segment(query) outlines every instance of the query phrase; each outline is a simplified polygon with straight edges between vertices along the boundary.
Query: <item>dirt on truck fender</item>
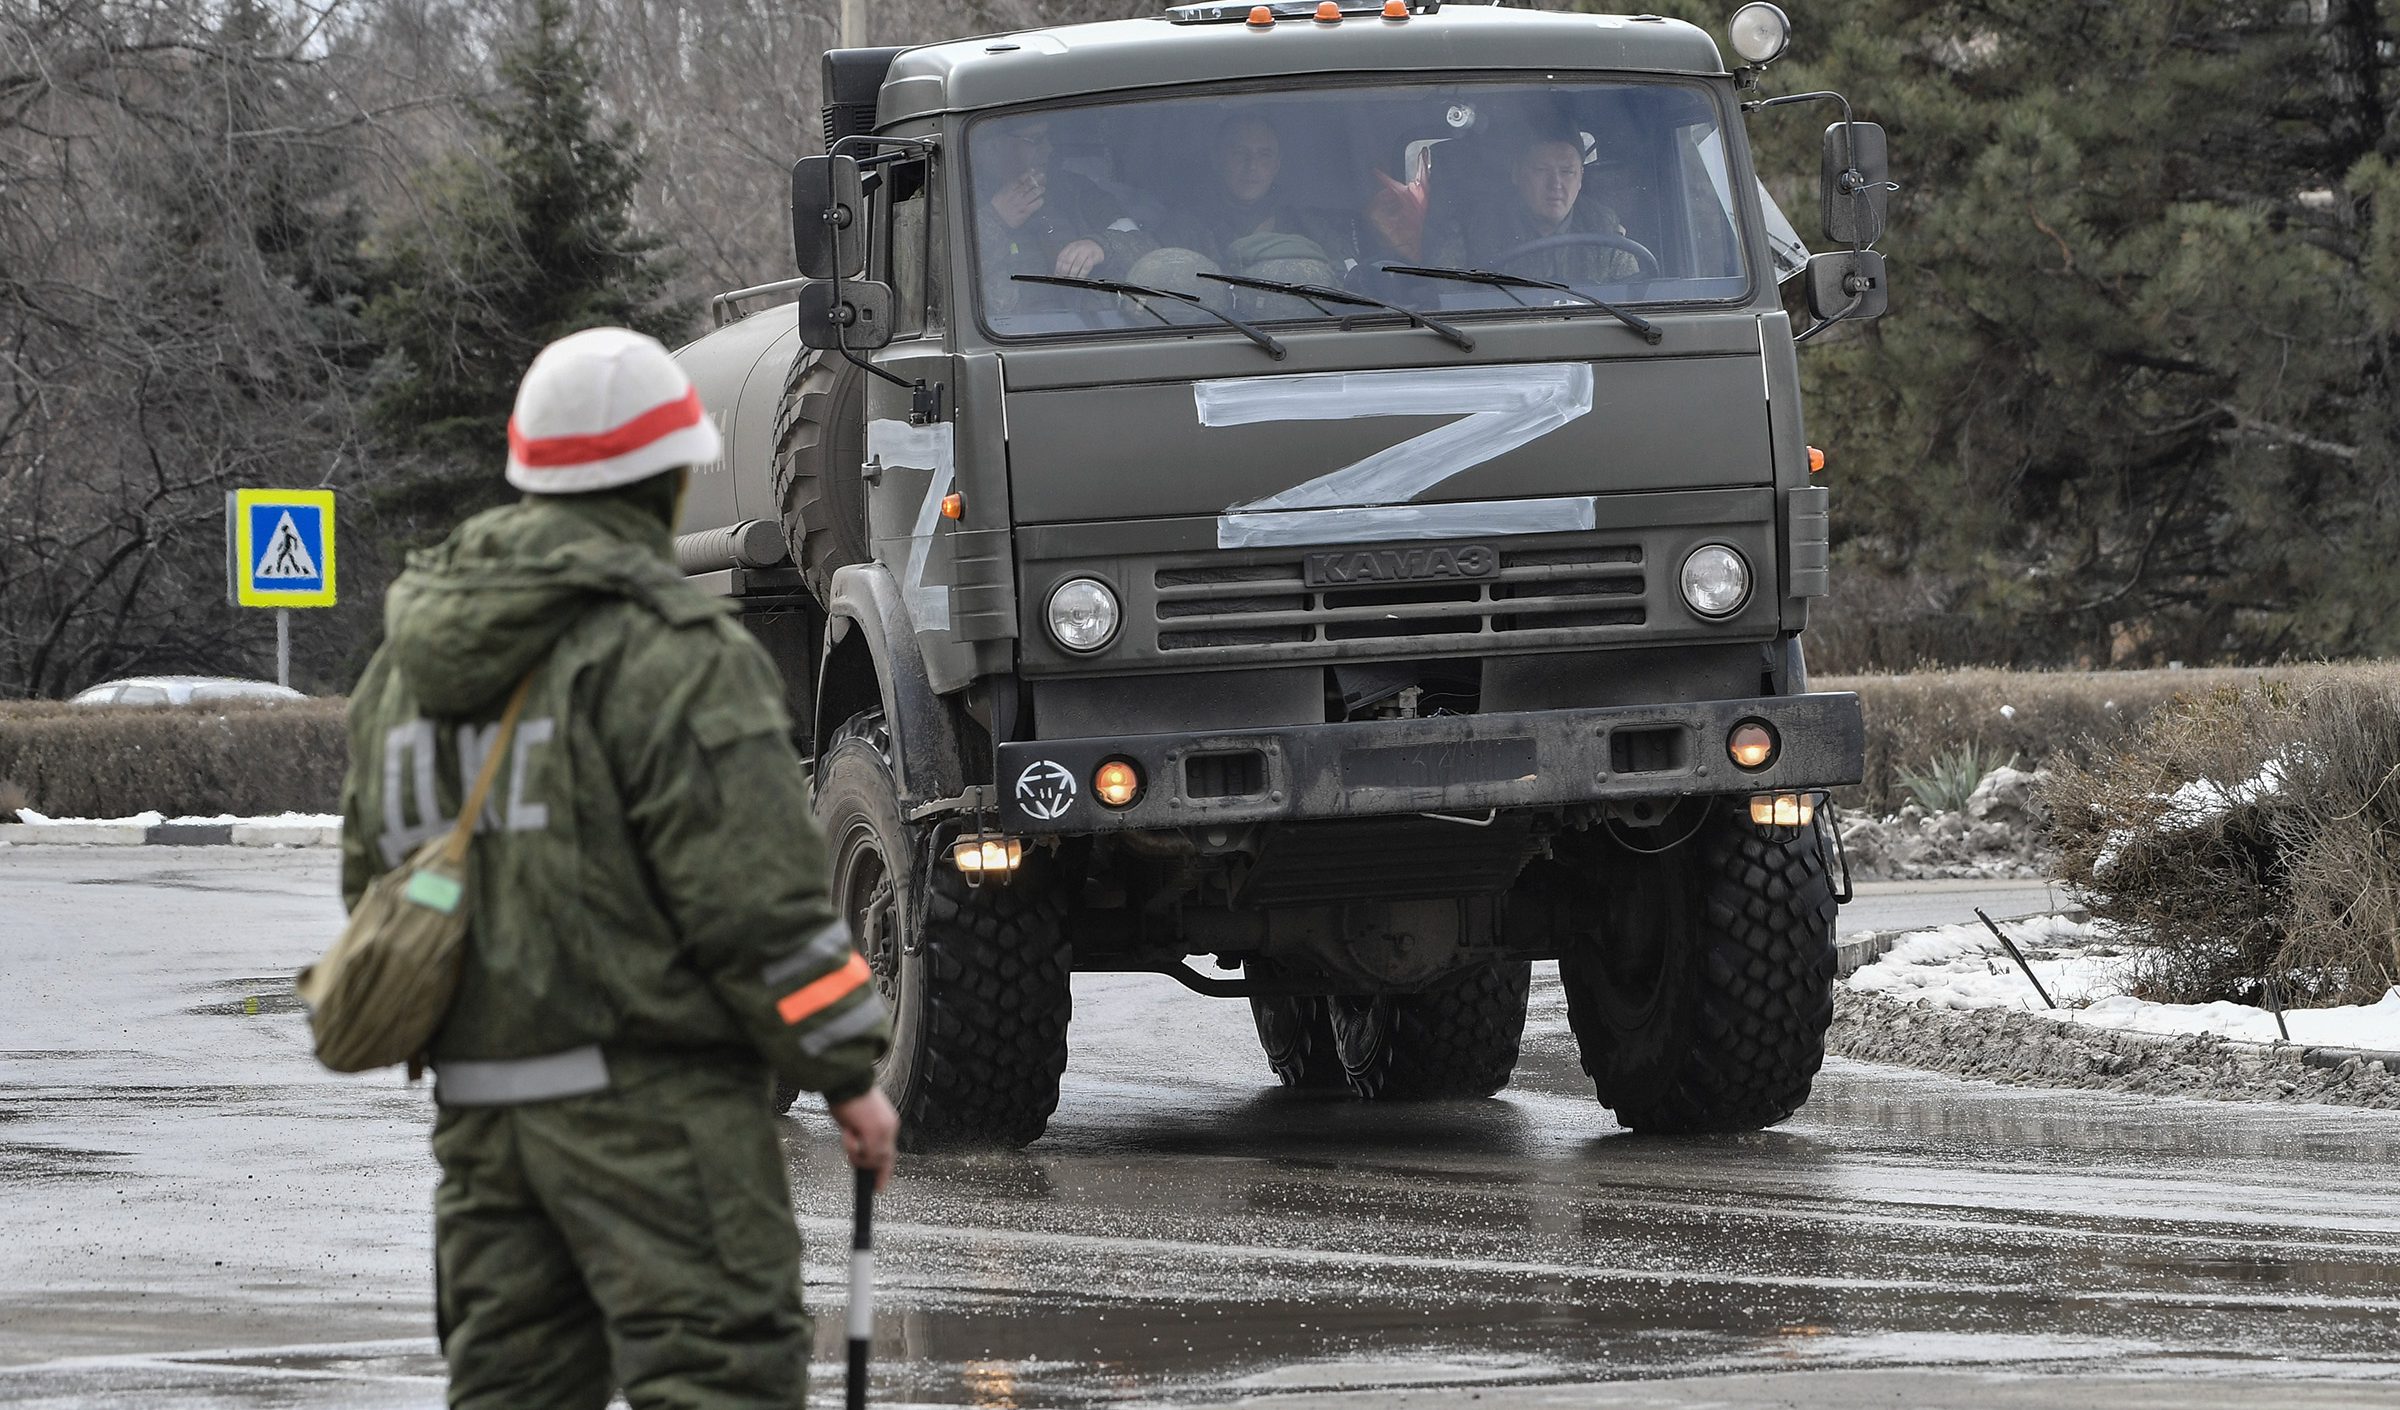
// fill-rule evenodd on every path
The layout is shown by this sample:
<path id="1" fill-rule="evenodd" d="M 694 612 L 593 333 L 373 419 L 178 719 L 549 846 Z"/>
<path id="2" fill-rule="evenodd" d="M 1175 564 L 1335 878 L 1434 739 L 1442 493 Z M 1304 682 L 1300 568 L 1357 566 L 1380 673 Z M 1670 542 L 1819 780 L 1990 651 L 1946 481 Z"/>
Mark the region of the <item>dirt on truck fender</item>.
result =
<path id="1" fill-rule="evenodd" d="M 1746 10 L 1732 69 L 1703 30 L 1669 20 L 1465 6 L 1184 5 L 1158 17 L 825 56 L 826 152 L 794 166 L 795 277 L 720 298 L 721 329 L 679 353 L 727 435 L 725 462 L 696 478 L 677 543 L 686 573 L 732 600 L 781 665 L 832 849 L 832 889 L 896 1016 L 883 1077 L 913 1145 L 1032 1142 L 1056 1105 L 1075 971 L 1159 972 L 1206 996 L 1250 1000 L 1267 1079 L 1390 1100 L 1489 1095 L 1515 1066 L 1533 960 L 1558 960 L 1594 1092 L 1624 1126 L 1653 1131 L 1752 1130 L 1801 1106 L 1824 1053 L 1841 877 L 1825 790 L 1861 777 L 1858 700 L 1809 690 L 1802 645 L 1812 603 L 1827 592 L 1828 500 L 1802 429 L 1797 349 L 1829 325 L 1882 312 L 1883 133 L 1841 109 L 1826 133 L 1825 253 L 1809 254 L 1758 183 L 1743 126 L 1783 33 Z"/>

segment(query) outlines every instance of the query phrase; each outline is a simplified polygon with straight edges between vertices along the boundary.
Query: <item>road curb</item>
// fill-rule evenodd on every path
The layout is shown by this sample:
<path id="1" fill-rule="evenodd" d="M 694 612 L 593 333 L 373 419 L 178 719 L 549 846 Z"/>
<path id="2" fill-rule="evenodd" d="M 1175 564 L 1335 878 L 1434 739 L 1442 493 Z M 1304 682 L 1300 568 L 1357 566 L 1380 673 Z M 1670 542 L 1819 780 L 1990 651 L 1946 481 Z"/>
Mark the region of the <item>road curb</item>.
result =
<path id="1" fill-rule="evenodd" d="M 226 823 L 163 823 L 151 825 L 101 822 L 77 822 L 0 824 L 0 847 L 23 845 L 116 846 L 204 846 L 301 847 L 338 846 L 340 839 L 339 827 L 259 821 Z"/>

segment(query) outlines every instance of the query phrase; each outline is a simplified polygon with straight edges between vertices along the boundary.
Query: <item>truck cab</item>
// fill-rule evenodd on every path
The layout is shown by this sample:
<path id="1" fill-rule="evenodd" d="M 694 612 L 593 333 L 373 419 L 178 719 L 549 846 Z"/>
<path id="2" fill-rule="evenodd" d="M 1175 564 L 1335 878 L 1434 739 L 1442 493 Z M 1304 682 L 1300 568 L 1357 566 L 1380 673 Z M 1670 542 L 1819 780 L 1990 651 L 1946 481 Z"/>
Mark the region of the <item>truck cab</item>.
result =
<path id="1" fill-rule="evenodd" d="M 1824 795 L 1861 774 L 1857 699 L 1809 690 L 1801 644 L 1812 603 L 1828 591 L 1828 503 L 1802 428 L 1797 343 L 1882 307 L 1880 130 L 1847 120 L 1827 129 L 1827 237 L 1848 247 L 1810 257 L 1754 176 L 1744 124 L 1764 60 L 1730 71 L 1705 31 L 1659 18 L 1393 3 L 1189 5 L 1150 18 L 826 56 L 826 154 L 794 167 L 795 278 L 724 297 L 725 327 L 679 353 L 726 434 L 726 460 L 696 475 L 677 549 L 693 580 L 730 597 L 782 667 L 831 847 L 833 895 L 897 1017 L 884 1080 L 913 1143 L 1032 1141 L 1056 1104 L 1074 971 L 1147 971 L 1249 1006 L 1273 1077 L 1377 1100 L 1489 1095 L 1515 1065 L 1532 961 L 1557 959 L 1598 1101 L 1641 1130 L 1754 1129 L 1796 1110 L 1823 1055 L 1836 894 Z M 1814 319 L 1795 330 L 1779 287 L 1804 278 Z M 1737 17 L 1737 44 L 1782 16 Z"/>

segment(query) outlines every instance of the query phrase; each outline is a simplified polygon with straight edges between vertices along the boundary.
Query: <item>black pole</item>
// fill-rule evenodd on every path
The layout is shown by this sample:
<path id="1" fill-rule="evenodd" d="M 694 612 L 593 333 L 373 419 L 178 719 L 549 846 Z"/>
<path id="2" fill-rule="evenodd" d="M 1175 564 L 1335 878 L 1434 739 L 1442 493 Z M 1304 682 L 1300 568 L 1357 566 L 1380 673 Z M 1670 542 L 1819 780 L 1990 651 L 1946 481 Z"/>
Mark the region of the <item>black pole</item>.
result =
<path id="1" fill-rule="evenodd" d="M 855 1170 L 854 1214 L 848 1316 L 848 1357 L 845 1404 L 848 1410 L 863 1410 L 867 1403 L 868 1366 L 873 1327 L 873 1281 L 872 1214 L 877 1173 L 869 1168 Z"/>
<path id="2" fill-rule="evenodd" d="M 1999 928 L 1981 908 L 1975 908 L 1974 912 L 2004 947 L 2025 974 L 2048 1008 L 2053 1009 L 2057 1007 L 2018 948 Z"/>

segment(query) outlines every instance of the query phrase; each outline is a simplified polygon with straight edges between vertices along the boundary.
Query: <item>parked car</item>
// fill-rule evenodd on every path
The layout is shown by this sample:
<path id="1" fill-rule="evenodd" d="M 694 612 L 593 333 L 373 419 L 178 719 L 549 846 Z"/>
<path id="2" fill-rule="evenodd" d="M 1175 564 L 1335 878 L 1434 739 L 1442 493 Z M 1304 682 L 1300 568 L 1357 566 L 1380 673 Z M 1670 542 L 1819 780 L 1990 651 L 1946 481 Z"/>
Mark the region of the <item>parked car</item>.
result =
<path id="1" fill-rule="evenodd" d="M 233 701 L 275 701 L 307 699 L 303 693 L 271 682 L 233 678 L 172 675 L 128 678 L 94 685 L 72 697 L 69 703 L 77 705 L 205 705 Z"/>

